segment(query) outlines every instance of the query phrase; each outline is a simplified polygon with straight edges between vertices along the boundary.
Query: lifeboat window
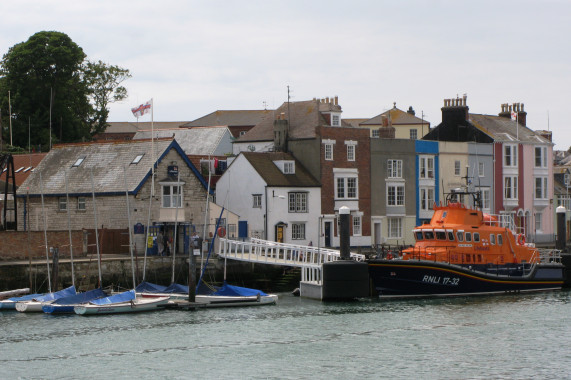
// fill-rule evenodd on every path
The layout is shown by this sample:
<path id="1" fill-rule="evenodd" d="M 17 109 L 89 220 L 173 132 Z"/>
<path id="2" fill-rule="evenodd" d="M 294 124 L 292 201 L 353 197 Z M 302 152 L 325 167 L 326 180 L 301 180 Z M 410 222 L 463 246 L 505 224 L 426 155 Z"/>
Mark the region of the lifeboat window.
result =
<path id="1" fill-rule="evenodd" d="M 501 234 L 498 234 L 497 239 L 498 245 L 500 245 L 500 247 L 503 243 L 503 238 Z"/>
<path id="2" fill-rule="evenodd" d="M 435 231 L 435 235 L 437 240 L 446 240 L 446 236 L 445 231 Z"/>
<path id="3" fill-rule="evenodd" d="M 474 232 L 473 238 L 474 242 L 480 242 L 480 236 L 478 232 Z"/>
<path id="4" fill-rule="evenodd" d="M 424 239 L 429 240 L 435 239 L 434 238 L 434 233 L 431 231 L 424 231 Z"/>
<path id="5" fill-rule="evenodd" d="M 453 241 L 454 241 L 454 235 L 453 231 L 447 231 L 447 234 L 448 240 Z"/>
<path id="6" fill-rule="evenodd" d="M 495 236 L 496 235 L 492 234 L 490 236 L 490 244 L 495 245 Z"/>
<path id="7" fill-rule="evenodd" d="M 466 257 L 466 262 L 468 262 L 469 263 L 471 259 L 471 255 L 469 254 L 465 255 Z"/>
<path id="8" fill-rule="evenodd" d="M 472 236 L 470 232 L 466 232 L 465 235 L 465 241 L 467 242 L 471 242 L 472 240 Z"/>
<path id="9" fill-rule="evenodd" d="M 415 238 L 417 241 L 422 240 L 423 240 L 423 235 L 421 231 L 415 231 Z"/>
<path id="10" fill-rule="evenodd" d="M 463 242 L 464 240 L 463 231 L 459 231 L 457 233 L 456 232 L 457 238 L 459 242 Z"/>

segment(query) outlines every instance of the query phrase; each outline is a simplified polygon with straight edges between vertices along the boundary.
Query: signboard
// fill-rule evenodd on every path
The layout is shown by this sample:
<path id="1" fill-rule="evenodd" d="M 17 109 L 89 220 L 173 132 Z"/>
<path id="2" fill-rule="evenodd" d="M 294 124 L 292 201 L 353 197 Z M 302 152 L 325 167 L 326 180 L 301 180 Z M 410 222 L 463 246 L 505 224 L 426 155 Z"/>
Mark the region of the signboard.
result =
<path id="1" fill-rule="evenodd" d="M 177 177 L 178 175 L 178 166 L 175 165 L 171 165 L 167 167 L 169 177 L 170 176 Z"/>

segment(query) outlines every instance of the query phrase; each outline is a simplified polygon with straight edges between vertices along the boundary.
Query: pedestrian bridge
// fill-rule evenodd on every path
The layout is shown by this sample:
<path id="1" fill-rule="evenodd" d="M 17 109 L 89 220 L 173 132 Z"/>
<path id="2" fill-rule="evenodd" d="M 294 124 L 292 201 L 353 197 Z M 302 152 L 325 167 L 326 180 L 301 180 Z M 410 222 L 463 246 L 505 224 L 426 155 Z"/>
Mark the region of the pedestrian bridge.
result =
<path id="1" fill-rule="evenodd" d="M 224 258 L 255 263 L 277 265 L 302 268 L 301 282 L 312 282 L 320 284 L 322 280 L 322 265 L 324 263 L 340 260 L 340 251 L 327 248 L 281 243 L 254 238 L 247 241 L 232 240 L 221 238 L 220 241 L 218 255 Z M 356 261 L 364 261 L 366 255 L 351 253 L 351 258 Z"/>

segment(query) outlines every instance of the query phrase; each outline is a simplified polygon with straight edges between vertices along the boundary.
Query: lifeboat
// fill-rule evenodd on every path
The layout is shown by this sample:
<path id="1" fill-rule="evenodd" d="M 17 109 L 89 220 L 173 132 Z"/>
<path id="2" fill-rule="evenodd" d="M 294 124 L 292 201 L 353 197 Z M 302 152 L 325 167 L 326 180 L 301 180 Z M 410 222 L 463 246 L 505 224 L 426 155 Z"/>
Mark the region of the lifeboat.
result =
<path id="1" fill-rule="evenodd" d="M 434 213 L 429 223 L 417 227 L 413 230 L 415 245 L 402 251 L 399 257 L 369 260 L 370 276 L 380 297 L 449 296 L 539 291 L 561 289 L 564 278 L 564 267 L 561 263 L 560 250 L 542 250 L 527 242 L 525 235 L 516 232 L 512 221 L 504 215 L 495 216 L 483 213 L 478 206 L 478 199 L 475 193 L 466 192 L 460 193 L 474 196 L 474 207 L 469 207 L 456 201 L 459 192 L 455 192 L 453 197 L 448 196 L 445 206 L 434 206 Z"/>

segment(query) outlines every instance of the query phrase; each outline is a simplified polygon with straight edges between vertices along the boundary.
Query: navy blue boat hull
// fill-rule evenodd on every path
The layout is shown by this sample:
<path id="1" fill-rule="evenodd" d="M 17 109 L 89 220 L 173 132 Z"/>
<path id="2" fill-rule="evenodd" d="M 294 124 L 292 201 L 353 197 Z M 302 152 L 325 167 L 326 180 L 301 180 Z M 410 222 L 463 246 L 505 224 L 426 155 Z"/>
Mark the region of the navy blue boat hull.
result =
<path id="1" fill-rule="evenodd" d="M 564 268 L 560 263 L 535 265 L 528 274 L 517 276 L 509 276 L 486 273 L 469 268 L 451 264 L 425 261 L 405 260 L 389 260 L 379 259 L 369 261 L 369 274 L 376 290 L 381 298 L 398 297 L 461 296 L 459 295 L 488 294 L 550 290 L 561 289 L 564 277 Z"/>

